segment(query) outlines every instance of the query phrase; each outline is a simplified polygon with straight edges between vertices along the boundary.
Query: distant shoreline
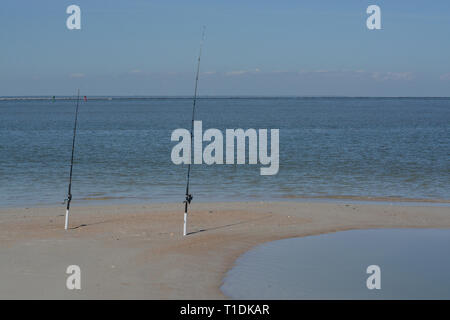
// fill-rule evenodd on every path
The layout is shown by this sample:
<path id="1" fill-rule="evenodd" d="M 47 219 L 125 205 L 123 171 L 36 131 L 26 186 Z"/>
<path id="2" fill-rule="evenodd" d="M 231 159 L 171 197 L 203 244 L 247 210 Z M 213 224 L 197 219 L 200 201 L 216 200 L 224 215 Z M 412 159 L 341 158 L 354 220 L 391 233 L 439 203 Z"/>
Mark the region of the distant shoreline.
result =
<path id="1" fill-rule="evenodd" d="M 431 99 L 429 100 L 438 99 L 450 99 L 450 97 L 437 97 L 432 96 L 428 97 L 421 97 L 419 96 L 415 97 L 391 96 L 393 97 L 385 96 L 381 97 L 359 96 L 199 96 L 198 99 L 210 100 L 232 99 L 253 100 L 262 99 L 260 100 L 281 99 L 355 99 L 381 99 L 379 100 L 388 99 Z M 192 96 L 97 96 L 95 95 L 91 96 L 87 95 L 89 100 L 109 101 L 114 100 L 181 100 L 192 99 Z M 41 101 L 64 100 L 76 100 L 77 96 L 55 96 L 55 98 L 52 96 L 1 96 L 0 101 Z"/>

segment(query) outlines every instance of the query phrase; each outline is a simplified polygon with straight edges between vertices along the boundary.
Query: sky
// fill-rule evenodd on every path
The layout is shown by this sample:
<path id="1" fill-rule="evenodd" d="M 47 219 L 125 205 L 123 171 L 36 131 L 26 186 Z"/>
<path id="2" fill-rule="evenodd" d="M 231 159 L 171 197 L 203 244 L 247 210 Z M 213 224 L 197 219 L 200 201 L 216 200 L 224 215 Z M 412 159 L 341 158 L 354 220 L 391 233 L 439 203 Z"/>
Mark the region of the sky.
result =
<path id="1" fill-rule="evenodd" d="M 262 0 L 122 0 L 42 0 L 36 1 L 14 0 L 2 0 L 0 6 L 0 96 L 71 95 L 79 88 L 86 95 L 114 95 L 177 96 L 192 95 L 202 27 L 206 25 L 206 40 L 204 44 L 199 87 L 199 95 L 268 96 L 450 96 L 450 0 L 421 1 L 417 0 L 344 0 L 296 0 L 272 1 Z M 367 7 L 374 4 L 381 8 L 381 30 L 370 30 L 366 27 Z M 66 8 L 73 4 L 81 7 L 81 30 L 68 30 Z"/>

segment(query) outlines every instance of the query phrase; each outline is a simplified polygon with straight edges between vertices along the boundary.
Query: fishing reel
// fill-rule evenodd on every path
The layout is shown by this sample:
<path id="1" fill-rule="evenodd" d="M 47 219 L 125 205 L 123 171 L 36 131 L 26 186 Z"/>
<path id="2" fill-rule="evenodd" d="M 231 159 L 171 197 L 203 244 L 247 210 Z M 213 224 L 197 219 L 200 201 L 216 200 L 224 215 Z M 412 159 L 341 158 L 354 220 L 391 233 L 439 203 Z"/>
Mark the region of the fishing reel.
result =
<path id="1" fill-rule="evenodd" d="M 65 198 L 63 204 L 65 204 L 71 201 L 72 199 L 72 195 L 70 194 L 69 193 L 66 199 Z"/>
<path id="2" fill-rule="evenodd" d="M 184 202 L 182 203 L 185 203 L 190 204 L 193 198 L 194 197 L 190 194 L 187 194 Z"/>

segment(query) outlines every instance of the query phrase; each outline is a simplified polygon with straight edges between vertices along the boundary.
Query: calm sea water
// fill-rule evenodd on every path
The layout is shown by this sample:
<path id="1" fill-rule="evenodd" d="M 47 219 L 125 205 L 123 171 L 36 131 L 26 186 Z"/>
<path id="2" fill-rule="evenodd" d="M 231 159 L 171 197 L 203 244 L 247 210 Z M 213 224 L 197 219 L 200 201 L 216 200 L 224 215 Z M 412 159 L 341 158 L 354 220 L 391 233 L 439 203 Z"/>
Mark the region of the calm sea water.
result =
<path id="1" fill-rule="evenodd" d="M 450 299 L 450 257 L 448 250 L 450 243 L 450 230 L 419 230 L 403 229 L 401 230 L 359 230 L 276 241 L 259 246 L 240 257 L 233 269 L 229 271 L 221 289 L 228 296 L 238 299 Z M 369 276 L 366 272 L 369 265 L 376 265 L 380 267 L 380 278 L 381 289 L 368 289 L 366 283 Z"/>
<path id="2" fill-rule="evenodd" d="M 226 200 L 267 200 L 285 198 L 326 196 L 354 196 L 450 199 L 450 99 L 388 98 L 377 99 L 367 98 L 263 98 L 257 99 L 202 99 L 198 101 L 197 119 L 202 120 L 204 131 L 208 128 L 280 128 L 280 170 L 277 176 L 259 176 L 259 165 L 238 165 L 194 166 L 192 173 L 192 190 L 195 201 Z M 107 201 L 183 201 L 186 167 L 173 165 L 170 158 L 171 150 L 174 145 L 170 140 L 171 132 L 177 128 L 190 128 L 191 99 L 154 99 L 138 100 L 87 101 L 81 104 L 76 148 L 73 186 L 74 204 Z M 0 101 L 0 207 L 59 204 L 66 197 L 75 105 L 74 101 Z"/>

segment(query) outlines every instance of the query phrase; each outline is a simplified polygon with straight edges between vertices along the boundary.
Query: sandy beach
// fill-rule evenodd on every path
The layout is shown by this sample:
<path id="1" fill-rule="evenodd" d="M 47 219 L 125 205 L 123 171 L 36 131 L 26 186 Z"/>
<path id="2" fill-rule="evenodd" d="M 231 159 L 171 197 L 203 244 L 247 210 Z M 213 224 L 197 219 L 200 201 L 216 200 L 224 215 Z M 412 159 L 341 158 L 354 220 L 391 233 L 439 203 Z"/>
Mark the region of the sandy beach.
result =
<path id="1" fill-rule="evenodd" d="M 71 214 L 70 231 L 63 231 L 64 207 L 42 208 L 0 209 L 0 299 L 222 299 L 226 298 L 220 290 L 224 276 L 239 256 L 256 245 L 274 240 L 354 229 L 389 228 L 450 228 L 450 208 L 435 206 L 415 206 L 379 204 L 315 203 L 287 201 L 275 202 L 193 203 L 189 220 L 189 236 L 182 238 L 182 204 L 155 204 L 73 207 Z M 70 265 L 78 265 L 81 269 L 82 289 L 70 291 L 66 287 L 66 268 Z"/>

